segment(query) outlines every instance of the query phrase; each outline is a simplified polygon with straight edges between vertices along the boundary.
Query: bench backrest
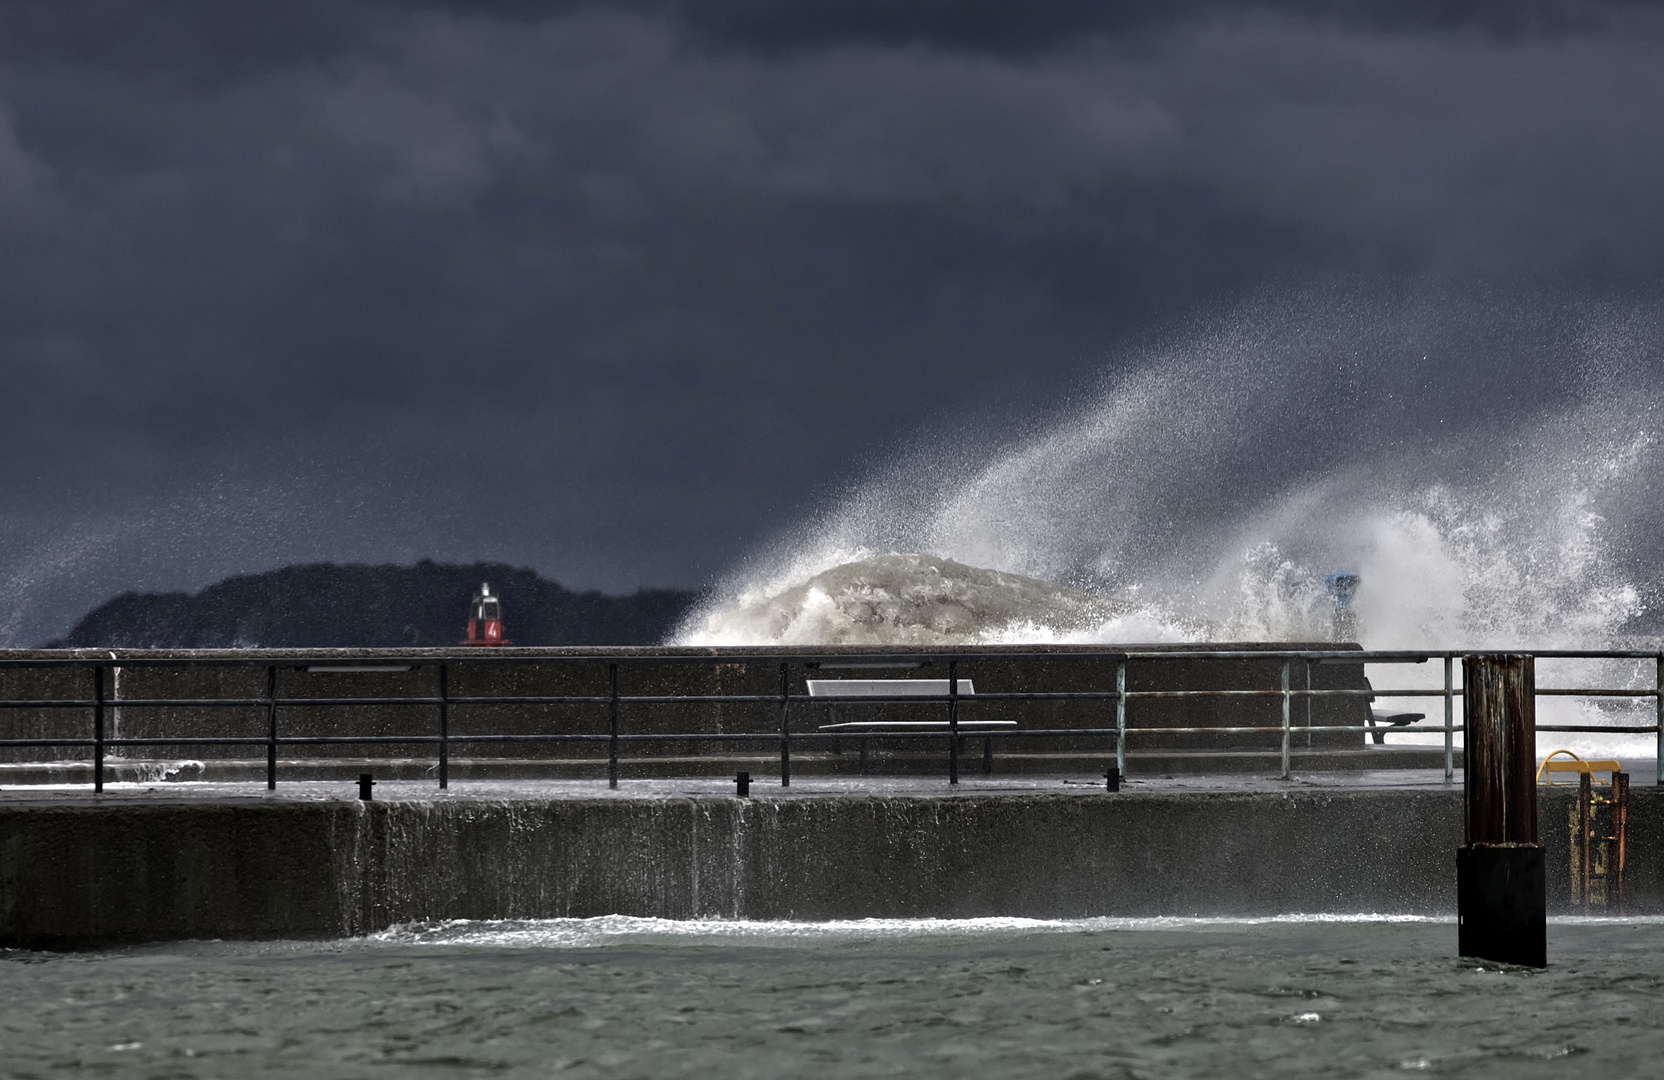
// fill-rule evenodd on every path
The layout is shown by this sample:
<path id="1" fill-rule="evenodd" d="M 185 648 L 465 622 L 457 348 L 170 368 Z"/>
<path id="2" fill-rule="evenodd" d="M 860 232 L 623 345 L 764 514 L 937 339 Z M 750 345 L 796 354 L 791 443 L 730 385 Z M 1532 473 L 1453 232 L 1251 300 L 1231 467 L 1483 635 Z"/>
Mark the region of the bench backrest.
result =
<path id="1" fill-rule="evenodd" d="M 907 697 L 947 699 L 949 695 L 948 679 L 853 679 L 807 680 L 810 697 Z M 974 696 L 973 681 L 969 679 L 958 679 L 957 693 L 961 697 Z"/>

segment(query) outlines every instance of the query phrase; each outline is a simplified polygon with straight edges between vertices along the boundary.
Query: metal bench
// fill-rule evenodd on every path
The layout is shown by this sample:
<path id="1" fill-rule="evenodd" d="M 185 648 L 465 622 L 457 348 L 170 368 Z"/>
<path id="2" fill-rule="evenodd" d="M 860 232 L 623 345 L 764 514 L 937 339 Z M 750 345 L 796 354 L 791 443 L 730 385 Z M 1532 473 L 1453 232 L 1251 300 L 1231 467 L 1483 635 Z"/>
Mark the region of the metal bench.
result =
<path id="1" fill-rule="evenodd" d="M 1375 745 L 1384 745 L 1384 736 L 1387 728 L 1407 726 L 1425 718 L 1425 713 L 1391 713 L 1379 712 L 1373 707 L 1374 698 L 1372 686 L 1366 677 L 1364 686 L 1372 692 L 1366 703 L 1368 726 L 1372 729 L 1370 733 Z"/>
<path id="2" fill-rule="evenodd" d="M 811 698 L 847 699 L 854 698 L 894 699 L 899 698 L 946 702 L 949 697 L 948 679 L 848 679 L 812 680 L 806 681 Z M 860 737 L 860 773 L 867 776 L 870 738 L 876 735 L 928 732 L 948 733 L 952 726 L 946 719 L 938 720 L 895 720 L 843 721 L 819 725 L 817 730 L 830 733 L 846 733 Z M 960 720 L 956 725 L 962 736 L 1017 728 L 1016 722 L 1009 720 Z M 985 775 L 992 772 L 992 738 L 985 734 L 983 740 L 983 764 Z M 957 693 L 960 698 L 972 698 L 975 692 L 972 679 L 958 679 Z"/>

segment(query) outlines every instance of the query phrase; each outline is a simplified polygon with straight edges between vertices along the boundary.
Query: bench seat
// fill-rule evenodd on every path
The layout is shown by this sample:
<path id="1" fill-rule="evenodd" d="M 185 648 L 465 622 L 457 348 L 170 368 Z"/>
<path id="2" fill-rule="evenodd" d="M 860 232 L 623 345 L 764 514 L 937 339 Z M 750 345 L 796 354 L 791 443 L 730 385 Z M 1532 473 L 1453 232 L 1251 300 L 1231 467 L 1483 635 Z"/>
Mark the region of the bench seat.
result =
<path id="1" fill-rule="evenodd" d="M 924 721 L 850 721 L 820 725 L 817 730 L 824 731 L 847 731 L 859 733 L 879 733 L 887 731 L 903 732 L 920 730 L 946 732 L 950 730 L 950 723 L 945 720 Z M 972 733 L 1003 729 L 1016 729 L 1017 721 L 1005 720 L 971 720 L 957 722 L 957 729 L 963 733 Z"/>
<path id="2" fill-rule="evenodd" d="M 882 699 L 906 699 L 941 703 L 950 700 L 949 679 L 807 679 L 810 697 L 824 700 L 830 708 L 839 703 L 858 704 L 853 699 L 874 699 L 875 706 Z M 846 734 L 859 737 L 861 774 L 867 774 L 870 737 L 918 732 L 947 734 L 954 728 L 947 719 L 889 720 L 845 721 L 819 725 L 817 730 L 830 734 Z M 961 742 L 966 735 L 984 737 L 983 759 L 984 773 L 992 773 L 992 732 L 1017 729 L 1017 722 L 1012 720 L 961 720 L 956 723 Z M 961 699 L 973 699 L 975 695 L 972 679 L 957 679 L 957 696 Z"/>

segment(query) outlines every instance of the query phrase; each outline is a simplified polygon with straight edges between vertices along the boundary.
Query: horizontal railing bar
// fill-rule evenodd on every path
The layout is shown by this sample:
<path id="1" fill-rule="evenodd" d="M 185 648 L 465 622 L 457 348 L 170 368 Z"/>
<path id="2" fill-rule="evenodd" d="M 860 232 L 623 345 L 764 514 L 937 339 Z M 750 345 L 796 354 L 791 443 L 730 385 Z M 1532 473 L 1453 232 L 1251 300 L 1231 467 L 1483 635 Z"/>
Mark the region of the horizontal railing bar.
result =
<path id="1" fill-rule="evenodd" d="M 441 740 L 437 735 L 391 735 L 383 736 L 281 736 L 274 740 L 265 737 L 199 736 L 110 738 L 103 740 L 105 746 L 214 745 L 300 745 L 346 743 L 433 743 Z M 1054 738 L 1118 734 L 1118 728 L 1086 728 L 1016 729 L 968 729 L 959 735 L 963 738 Z M 450 742 L 605 742 L 613 737 L 608 734 L 576 733 L 543 733 L 535 734 L 511 734 L 447 735 Z M 674 741 L 779 740 L 778 732 L 739 733 L 664 732 L 656 733 L 620 733 L 619 741 Z M 1172 727 L 1132 726 L 1126 732 L 1196 734 L 1281 733 L 1281 725 L 1262 726 Z M 1372 727 L 1360 725 L 1316 725 L 1290 728 L 1294 732 L 1405 733 L 1438 733 L 1447 730 L 1441 726 Z M 838 732 L 793 732 L 793 738 L 856 739 L 878 737 L 947 737 L 946 729 L 926 731 Z M 94 739 L 0 739 L 0 747 L 94 746 Z M 1637 731 L 1654 732 L 1657 727 L 1639 728 L 1596 727 L 1588 730 L 1623 732 Z M 1537 730 L 1584 730 L 1580 728 L 1541 728 Z M 1458 725 L 1450 730 L 1460 732 L 1465 729 Z"/>
<path id="2" fill-rule="evenodd" d="M 434 735 L 393 735 L 389 736 L 283 736 L 273 740 L 263 737 L 150 737 L 114 738 L 102 740 L 107 747 L 136 746 L 289 745 L 438 743 L 442 737 Z M 1422 725 L 1298 725 L 1288 729 L 1294 733 L 1424 734 L 1463 733 L 1465 725 L 1445 726 L 1434 723 Z M 623 742 L 675 741 L 704 742 L 741 741 L 778 741 L 778 732 L 736 733 L 669 733 L 624 733 L 616 737 Z M 570 742 L 608 742 L 609 734 L 552 733 L 503 735 L 448 735 L 450 743 Z M 1118 735 L 1118 728 L 968 730 L 961 733 L 960 738 L 1049 738 Z M 1126 733 L 1163 734 L 1263 734 L 1283 732 L 1281 725 L 1253 726 L 1131 726 Z M 940 729 L 931 731 L 807 732 L 794 733 L 792 738 L 821 741 L 878 738 L 944 738 L 948 733 Z M 1538 732 L 1609 734 L 1658 734 L 1659 725 L 1537 725 Z M 0 739 L 0 747 L 23 748 L 95 746 L 97 739 Z"/>
<path id="3" fill-rule="evenodd" d="M 1513 650 L 1521 655 L 1528 655 L 1538 658 L 1555 659 L 1660 659 L 1661 650 L 1527 650 Z M 1457 652 L 1450 655 L 1458 657 L 1475 654 L 1475 652 Z"/>
<path id="4" fill-rule="evenodd" d="M 746 664 L 840 665 L 895 662 L 900 658 L 916 664 L 960 662 L 1132 660 L 1143 661 L 1210 659 L 1233 660 L 1308 660 L 1315 663 L 1414 663 L 1479 654 L 1476 650 L 1417 651 L 1401 650 L 1208 650 L 1204 649 L 1032 651 L 987 647 L 973 651 L 853 653 L 650 653 L 523 654 L 512 651 L 418 654 L 396 651 L 396 659 L 412 671 L 435 666 L 509 666 L 531 664 L 579 664 L 612 663 L 631 665 Z M 388 664 L 388 658 L 349 656 L 244 653 L 208 656 L 0 657 L 0 667 L 32 668 L 157 667 L 273 667 L 302 668 L 328 663 L 338 670 L 311 674 L 352 674 L 351 668 L 373 669 Z M 1634 649 L 1590 650 L 1521 650 L 1515 651 L 1542 659 L 1658 659 L 1661 651 Z"/>
<path id="5" fill-rule="evenodd" d="M 605 695 L 519 696 L 299 698 L 251 698 L 105 699 L 106 708 L 220 708 L 371 707 L 435 706 L 445 702 L 451 705 L 553 705 L 606 704 L 615 699 Z M 782 701 L 808 705 L 945 703 L 950 695 L 936 694 L 830 696 L 762 694 L 734 695 L 621 695 L 616 699 L 620 705 L 709 704 L 778 704 Z M 960 702 L 1075 700 L 1114 701 L 1119 695 L 1115 690 L 1055 692 L 996 692 L 959 695 Z M 1441 689 L 1289 689 L 1290 698 L 1401 698 L 1436 699 L 1445 697 Z M 1281 698 L 1285 692 L 1279 689 L 1241 689 L 1233 690 L 1126 690 L 1126 698 Z M 1537 695 L 1565 697 L 1657 698 L 1661 691 L 1652 689 L 1537 688 Z M 0 700 L 0 709 L 60 709 L 93 708 L 97 703 L 90 699 Z"/>
<path id="6" fill-rule="evenodd" d="M 313 745 L 361 743 L 365 744 L 410 743 L 437 744 L 442 740 L 439 735 L 418 735 L 404 736 L 283 736 L 274 741 L 279 745 Z M 265 738 L 249 740 L 265 745 L 273 741 Z"/>
<path id="7" fill-rule="evenodd" d="M 922 653 L 758 653 L 736 652 L 683 654 L 657 652 L 646 654 L 600 652 L 581 654 L 525 654 L 510 650 L 482 652 L 423 654 L 390 649 L 385 657 L 246 653 L 234 656 L 0 657 L 0 667 L 169 667 L 232 666 L 302 668 L 328 663 L 333 670 L 308 674 L 325 675 L 352 674 L 351 667 L 376 668 L 395 660 L 413 671 L 432 666 L 497 666 L 547 663 L 556 664 L 618 663 L 623 664 L 809 664 L 830 666 L 897 662 L 928 663 L 1015 660 L 1024 661 L 1119 660 L 1129 655 L 1125 650 L 1084 649 L 1061 651 L 1041 651 L 989 647 L 973 652 L 949 651 Z M 1145 654 L 1154 657 L 1168 655 L 1160 652 Z M 1267 652 L 1247 655 L 1276 656 Z M 377 674 L 404 674 L 382 671 Z"/>
<path id="8" fill-rule="evenodd" d="M 19 747 L 26 748 L 60 746 L 84 746 L 91 747 L 97 745 L 97 740 L 90 738 L 82 739 L 0 739 L 0 747 Z"/>
<path id="9" fill-rule="evenodd" d="M 90 699 L 47 699 L 45 700 L 24 700 L 0 701 L 0 708 L 36 708 L 40 709 L 61 708 L 91 708 L 95 706 L 96 702 Z"/>
<path id="10" fill-rule="evenodd" d="M 208 736 L 180 736 L 178 737 L 147 737 L 105 738 L 102 743 L 107 747 L 136 746 L 183 745 L 207 746 L 214 745 L 266 745 L 270 742 L 266 737 Z"/>

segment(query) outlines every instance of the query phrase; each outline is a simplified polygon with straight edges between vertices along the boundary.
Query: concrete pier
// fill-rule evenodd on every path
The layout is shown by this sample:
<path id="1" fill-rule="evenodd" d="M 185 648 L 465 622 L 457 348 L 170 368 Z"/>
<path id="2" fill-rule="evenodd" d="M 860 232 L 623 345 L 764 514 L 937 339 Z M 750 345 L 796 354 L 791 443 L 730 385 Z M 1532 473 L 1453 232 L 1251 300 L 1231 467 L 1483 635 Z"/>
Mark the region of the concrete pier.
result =
<path id="1" fill-rule="evenodd" d="M 940 781 L 815 778 L 784 791 L 759 780 L 749 800 L 735 797 L 732 778 L 637 781 L 614 793 L 589 782 L 467 784 L 441 795 L 427 783 L 383 781 L 366 804 L 347 783 L 296 783 L 273 795 L 244 785 L 116 785 L 104 796 L 33 788 L 0 794 L 0 945 L 62 948 L 145 940 L 342 936 L 416 920 L 575 917 L 610 914 L 815 919 L 876 917 L 1266 915 L 1301 912 L 1455 914 L 1456 882 L 1450 854 L 1462 836 L 1462 792 L 1425 773 L 1308 776 L 1304 782 L 1187 778 L 1128 782 L 1114 795 L 1091 777 L 968 782 L 951 794 Z M 1664 911 L 1664 802 L 1657 788 L 1636 788 L 1630 801 L 1628 914 Z M 1546 789 L 1540 801 L 1551 911 L 1571 911 L 1565 822 L 1576 788 Z"/>

